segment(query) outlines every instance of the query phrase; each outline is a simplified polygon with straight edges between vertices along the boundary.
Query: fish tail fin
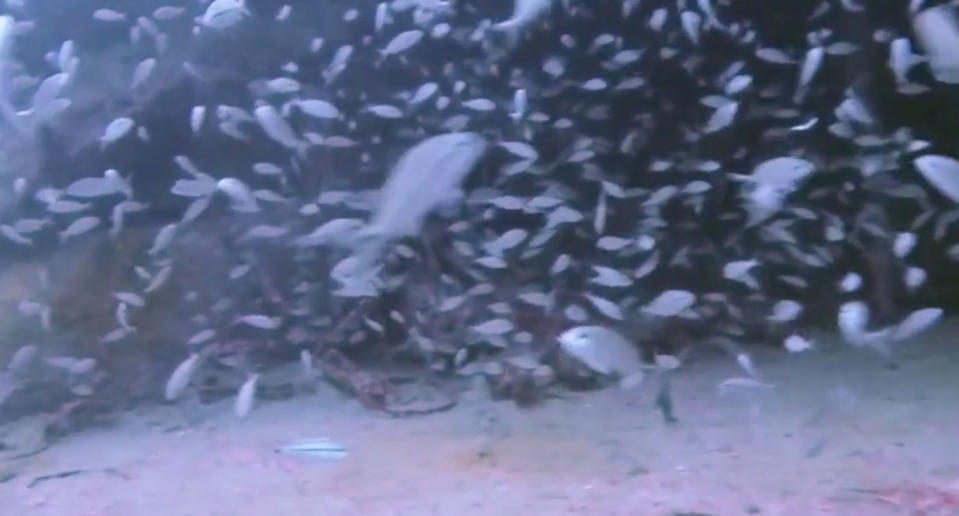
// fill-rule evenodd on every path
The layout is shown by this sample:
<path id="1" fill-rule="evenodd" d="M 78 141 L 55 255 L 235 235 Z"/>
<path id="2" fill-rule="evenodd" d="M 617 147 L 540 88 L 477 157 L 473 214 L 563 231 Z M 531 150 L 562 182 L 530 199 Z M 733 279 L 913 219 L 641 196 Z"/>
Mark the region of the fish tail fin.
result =
<path id="1" fill-rule="evenodd" d="M 641 371 L 639 371 L 634 373 L 624 376 L 619 380 L 619 386 L 621 390 L 630 390 L 639 386 L 643 382 L 644 378 L 644 373 Z"/>
<path id="2" fill-rule="evenodd" d="M 521 25 L 513 21 L 505 21 L 492 26 L 492 29 L 501 34 L 504 39 L 506 46 L 513 48 L 519 43 L 520 35 Z"/>
<path id="3" fill-rule="evenodd" d="M 353 240 L 349 246 L 362 264 L 367 267 L 371 267 L 379 258 L 386 245 L 386 239 L 373 225 L 368 225 L 355 233 Z"/>
<path id="4" fill-rule="evenodd" d="M 7 75 L 2 61 L 0 61 L 0 118 L 8 123 L 18 134 L 23 135 L 28 134 L 29 120 L 24 120 L 31 117 L 35 110 L 31 109 L 22 113 L 18 113 L 9 99 L 9 87 Z"/>

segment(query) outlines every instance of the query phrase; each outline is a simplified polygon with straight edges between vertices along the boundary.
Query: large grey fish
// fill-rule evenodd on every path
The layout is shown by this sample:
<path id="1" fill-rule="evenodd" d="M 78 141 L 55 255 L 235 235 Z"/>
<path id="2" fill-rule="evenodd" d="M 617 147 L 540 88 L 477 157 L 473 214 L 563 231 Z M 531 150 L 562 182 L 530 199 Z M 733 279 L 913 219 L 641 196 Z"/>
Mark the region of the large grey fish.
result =
<path id="1" fill-rule="evenodd" d="M 615 331 L 601 326 L 578 326 L 563 332 L 558 339 L 563 350 L 582 362 L 597 373 L 604 375 L 614 375 L 619 377 L 619 384 L 622 389 L 629 389 L 642 383 L 644 367 L 639 357 L 636 347 L 624 337 Z"/>
<path id="2" fill-rule="evenodd" d="M 359 243 L 364 247 L 361 254 L 366 259 L 375 259 L 380 248 L 386 241 L 418 232 L 424 218 L 439 205 L 457 196 L 460 184 L 483 155 L 487 147 L 487 141 L 480 134 L 473 132 L 458 132 L 434 136 L 420 142 L 405 152 L 400 158 L 381 189 L 377 208 L 370 223 L 361 231 Z"/>

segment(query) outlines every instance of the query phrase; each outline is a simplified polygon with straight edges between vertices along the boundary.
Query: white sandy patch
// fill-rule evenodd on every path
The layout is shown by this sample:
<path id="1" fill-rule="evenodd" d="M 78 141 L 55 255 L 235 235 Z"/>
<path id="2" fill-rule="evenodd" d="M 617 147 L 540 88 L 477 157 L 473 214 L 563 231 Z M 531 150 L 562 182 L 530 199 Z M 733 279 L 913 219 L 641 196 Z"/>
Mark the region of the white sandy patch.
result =
<path id="1" fill-rule="evenodd" d="M 651 382 L 633 393 L 613 390 L 570 394 L 570 400 L 553 399 L 526 411 L 470 393 L 451 411 L 420 418 L 396 420 L 381 417 L 324 386 L 318 395 L 258 405 L 245 421 L 233 418 L 230 400 L 200 409 L 199 421 L 172 432 L 168 427 L 188 420 L 186 407 L 152 407 L 122 416 L 117 423 L 68 437 L 32 459 L 18 477 L 0 486 L 4 514 L 75 516 L 388 515 L 667 515 L 679 510 L 717 515 L 753 514 L 772 515 L 926 514 L 930 516 L 959 514 L 959 369 L 958 324 L 949 321 L 918 341 L 900 346 L 899 370 L 888 369 L 874 356 L 849 347 L 791 355 L 771 349 L 754 355 L 755 364 L 775 390 L 717 394 L 716 385 L 725 378 L 741 375 L 732 359 L 706 360 L 685 365 L 674 377 L 674 399 L 679 425 L 666 426 L 654 404 Z M 274 454 L 274 447 L 299 438 L 325 436 L 348 447 L 349 456 L 337 462 L 318 462 Z M 76 469 L 95 471 L 27 486 L 37 476 Z"/>

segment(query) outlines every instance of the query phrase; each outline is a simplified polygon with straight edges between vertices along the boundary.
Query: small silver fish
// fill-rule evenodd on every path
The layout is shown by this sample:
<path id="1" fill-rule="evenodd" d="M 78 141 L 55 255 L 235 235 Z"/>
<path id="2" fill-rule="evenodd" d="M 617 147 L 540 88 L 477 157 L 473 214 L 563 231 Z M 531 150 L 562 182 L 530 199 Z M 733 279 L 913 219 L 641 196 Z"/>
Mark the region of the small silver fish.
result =
<path id="1" fill-rule="evenodd" d="M 917 267 L 911 267 L 913 266 L 907 268 L 903 276 L 903 281 L 910 291 L 914 291 L 920 287 L 926 282 L 927 274 L 924 269 Z"/>
<path id="2" fill-rule="evenodd" d="M 295 101 L 293 105 L 300 109 L 305 114 L 312 117 L 322 119 L 336 119 L 340 114 L 339 110 L 331 103 L 321 99 L 304 99 Z"/>
<path id="3" fill-rule="evenodd" d="M 278 77 L 267 81 L 266 86 L 269 91 L 273 93 L 284 94 L 296 93 L 301 89 L 301 85 L 299 81 L 288 77 Z"/>
<path id="4" fill-rule="evenodd" d="M 165 400 L 172 401 L 180 397 L 189 384 L 200 357 L 198 353 L 192 353 L 189 357 L 179 364 L 168 380 L 165 387 Z"/>
<path id="5" fill-rule="evenodd" d="M 274 452 L 315 459 L 336 460 L 344 458 L 347 454 L 346 449 L 341 445 L 326 438 L 312 438 L 299 440 L 276 448 Z"/>
<path id="6" fill-rule="evenodd" d="M 201 128 L 206 114 L 206 106 L 197 106 L 192 107 L 190 115 L 190 126 L 193 134 L 197 134 Z"/>
<path id="7" fill-rule="evenodd" d="M 384 26 L 392 21 L 390 15 L 389 8 L 386 2 L 382 2 L 377 5 L 374 20 L 374 28 L 375 32 L 379 32 Z"/>
<path id="8" fill-rule="evenodd" d="M 771 322 L 784 323 L 794 321 L 799 316 L 803 309 L 803 305 L 791 299 L 784 299 L 775 303 L 773 307 L 773 313 L 768 318 Z"/>
<path id="9" fill-rule="evenodd" d="M 267 162 L 258 162 L 253 164 L 252 169 L 255 173 L 265 176 L 278 176 L 282 175 L 283 169 L 279 166 L 273 163 Z"/>
<path id="10" fill-rule="evenodd" d="M 229 199 L 231 208 L 237 211 L 247 213 L 251 213 L 259 211 L 259 207 L 253 194 L 244 182 L 234 178 L 228 177 L 219 180 L 216 185 L 217 190 L 224 193 Z"/>
<path id="11" fill-rule="evenodd" d="M 791 353 L 797 353 L 809 350 L 813 348 L 813 343 L 809 340 L 797 334 L 792 334 L 785 338 L 783 344 L 784 348 Z"/>
<path id="12" fill-rule="evenodd" d="M 910 253 L 917 243 L 917 238 L 915 234 L 910 232 L 901 232 L 896 237 L 893 244 L 893 250 L 895 255 L 900 258 L 904 258 Z"/>
<path id="13" fill-rule="evenodd" d="M 124 303 L 138 307 L 142 307 L 145 306 L 145 302 L 143 298 L 136 294 L 131 292 L 115 292 L 113 295 L 115 299 Z"/>
<path id="14" fill-rule="evenodd" d="M 135 331 L 135 328 L 130 325 L 128 319 L 128 304 L 123 302 L 119 302 L 117 306 L 115 313 L 116 320 L 120 327 L 125 330 L 129 332 Z"/>
<path id="15" fill-rule="evenodd" d="M 92 18 L 99 21 L 110 22 L 118 22 L 126 20 L 126 14 L 114 10 L 103 8 L 97 10 L 92 14 Z"/>
<path id="16" fill-rule="evenodd" d="M 434 95 L 439 89 L 438 83 L 433 82 L 429 82 L 420 86 L 408 101 L 409 104 L 414 105 L 420 104 Z"/>
<path id="17" fill-rule="evenodd" d="M 119 140 L 131 132 L 135 125 L 135 123 L 131 118 L 125 117 L 122 117 L 115 119 L 109 123 L 100 139 L 101 149 Z"/>
<path id="18" fill-rule="evenodd" d="M 151 57 L 143 60 L 137 65 L 132 76 L 131 85 L 131 89 L 135 90 L 141 87 L 147 80 L 149 78 L 157 63 L 156 59 Z"/>
<path id="19" fill-rule="evenodd" d="M 590 279 L 590 283 L 596 284 L 607 287 L 615 288 L 632 286 L 633 282 L 628 276 L 611 267 L 596 265 L 591 266 L 597 275 Z"/>
<path id="20" fill-rule="evenodd" d="M 76 220 L 70 224 L 67 228 L 59 233 L 60 240 L 64 240 L 85 233 L 97 227 L 101 222 L 99 218 L 94 216 L 87 216 Z"/>
<path id="21" fill-rule="evenodd" d="M 34 345 L 24 345 L 17 350 L 11 358 L 6 370 L 16 373 L 21 373 L 26 372 L 29 367 L 34 363 L 39 353 L 39 348 Z"/>
<path id="22" fill-rule="evenodd" d="M 667 9 L 662 7 L 656 9 L 651 15 L 649 21 L 649 26 L 652 30 L 656 32 L 660 32 L 663 28 L 666 22 L 669 13 Z"/>
<path id="23" fill-rule="evenodd" d="M 472 110 L 484 112 L 492 111 L 496 108 L 496 104 L 492 100 L 485 98 L 475 98 L 462 102 L 462 105 L 467 108 Z"/>
<path id="24" fill-rule="evenodd" d="M 279 328 L 282 324 L 282 317 L 275 317 L 259 314 L 249 314 L 238 318 L 236 322 L 241 323 L 261 329 L 273 330 Z"/>
<path id="25" fill-rule="evenodd" d="M 929 65 L 936 79 L 947 84 L 959 84 L 959 55 L 955 50 L 959 45 L 959 20 L 954 9 L 946 5 L 940 5 L 925 9 L 919 12 L 912 18 L 913 28 L 920 44 L 926 52 Z"/>
<path id="26" fill-rule="evenodd" d="M 273 106 L 260 101 L 254 111 L 254 117 L 267 136 L 278 143 L 295 151 L 302 155 L 304 155 L 310 144 L 299 139 L 285 120 L 280 115 Z"/>
<path id="27" fill-rule="evenodd" d="M 513 104 L 513 110 L 510 114 L 510 116 L 513 120 L 518 121 L 522 119 L 525 114 L 527 109 L 528 99 L 527 93 L 525 89 L 521 88 L 514 91 Z"/>
<path id="28" fill-rule="evenodd" d="M 0 227 L 0 233 L 9 240 L 20 245 L 31 245 L 34 243 L 31 239 L 24 236 L 13 227 L 3 224 Z"/>
<path id="29" fill-rule="evenodd" d="M 137 26 L 141 28 L 145 32 L 151 36 L 155 38 L 159 36 L 160 32 L 158 26 L 151 20 L 142 16 L 137 18 L 136 22 Z"/>
<path id="30" fill-rule="evenodd" d="M 171 193 L 181 196 L 195 198 L 200 197 L 204 197 L 216 191 L 217 184 L 214 180 L 207 178 L 202 179 L 180 179 L 176 181 L 171 189 Z"/>
<path id="31" fill-rule="evenodd" d="M 72 197 L 85 198 L 90 198 L 110 195 L 124 191 L 125 184 L 116 171 L 111 169 L 113 173 L 102 177 L 87 177 L 79 179 L 67 186 L 64 193 Z"/>
<path id="32" fill-rule="evenodd" d="M 211 329 L 205 329 L 198 332 L 192 336 L 188 339 L 187 344 L 190 346 L 194 346 L 205 342 L 211 339 L 216 336 L 215 330 Z"/>
<path id="33" fill-rule="evenodd" d="M 866 330 L 870 316 L 868 305 L 861 301 L 851 301 L 841 305 L 837 317 L 837 321 L 840 332 L 846 341 L 857 346 L 870 346 L 881 352 L 886 352 L 886 342 L 891 329 L 887 328 L 871 332 Z"/>
<path id="34" fill-rule="evenodd" d="M 323 75 L 326 79 L 328 83 L 332 83 L 346 67 L 350 58 L 353 53 L 353 45 L 343 45 L 337 49 L 330 63 L 323 72 Z"/>
<path id="35" fill-rule="evenodd" d="M 554 0 L 515 0 L 512 16 L 507 20 L 494 24 L 492 29 L 505 33 L 511 46 L 517 42 L 523 29 L 530 24 L 546 13 Z"/>
<path id="36" fill-rule="evenodd" d="M 253 407 L 255 399 L 256 385 L 260 374 L 254 373 L 249 375 L 247 379 L 241 386 L 238 391 L 234 404 L 234 413 L 239 418 L 244 418 L 249 414 Z"/>
<path id="37" fill-rule="evenodd" d="M 217 30 L 223 30 L 238 23 L 251 14 L 249 13 L 244 0 L 214 0 L 207 8 L 200 20 L 201 25 Z"/>
<path id="38" fill-rule="evenodd" d="M 162 21 L 168 21 L 179 17 L 185 13 L 186 9 L 183 7 L 164 5 L 155 9 L 152 14 L 155 19 Z"/>
<path id="39" fill-rule="evenodd" d="M 450 24 L 443 22 L 445 23 L 440 23 L 434 26 L 430 34 L 433 39 L 441 39 L 447 36 L 452 30 L 452 26 Z"/>
<path id="40" fill-rule="evenodd" d="M 733 377 L 735 378 L 730 378 L 723 381 L 718 385 L 718 390 L 723 391 L 733 387 L 763 389 L 767 390 L 776 388 L 774 385 L 753 378 L 743 377 Z"/>
<path id="41" fill-rule="evenodd" d="M 148 253 L 151 255 L 155 255 L 167 248 L 172 241 L 178 226 L 175 224 L 168 224 L 159 230 L 155 238 L 152 246 Z"/>
<path id="42" fill-rule="evenodd" d="M 799 103 L 803 100 L 813 80 L 822 66 L 825 54 L 823 47 L 816 46 L 808 50 L 801 65 L 796 92 L 794 98 L 794 102 Z"/>
<path id="43" fill-rule="evenodd" d="M 397 35 L 379 52 L 383 58 L 402 53 L 408 50 L 421 41 L 424 35 L 423 31 L 417 30 L 408 30 Z"/>
<path id="44" fill-rule="evenodd" d="M 695 303 L 696 297 L 692 292 L 682 290 L 668 290 L 661 293 L 641 310 L 643 313 L 656 316 L 665 317 L 671 317 L 677 315 L 691 307 Z"/>
<path id="45" fill-rule="evenodd" d="M 702 24 L 702 16 L 695 12 L 686 10 L 680 13 L 680 18 L 682 27 L 687 36 L 693 44 L 698 45 L 700 41 L 700 36 Z"/>
<path id="46" fill-rule="evenodd" d="M 367 107 L 366 110 L 381 118 L 390 119 L 402 118 L 403 114 L 402 110 L 394 106 L 385 104 L 379 104 L 377 105 L 372 105 Z"/>
<path id="47" fill-rule="evenodd" d="M 289 232 L 289 228 L 278 226 L 267 225 L 258 225 L 251 228 L 246 234 L 246 238 L 261 238 L 270 239 L 279 237 Z"/>
<path id="48" fill-rule="evenodd" d="M 300 352 L 301 375 L 304 381 L 310 382 L 316 379 L 318 375 L 317 370 L 313 363 L 313 356 L 310 350 L 304 349 Z"/>
<path id="49" fill-rule="evenodd" d="M 471 328 L 475 333 L 487 337 L 503 335 L 514 330 L 514 325 L 509 320 L 500 318 L 498 319 L 492 319 L 476 325 Z"/>
<path id="50" fill-rule="evenodd" d="M 485 244 L 484 246 L 487 252 L 494 256 L 500 257 L 504 251 L 514 248 L 525 240 L 528 236 L 528 232 L 522 229 L 513 229 L 507 231 L 493 241 Z"/>
<path id="51" fill-rule="evenodd" d="M 911 313 L 902 320 L 896 327 L 891 336 L 892 340 L 898 341 L 912 338 L 925 331 L 934 325 L 942 318 L 943 310 L 935 307 L 930 307 L 917 310 Z"/>
<path id="52" fill-rule="evenodd" d="M 732 124 L 737 114 L 739 106 L 739 102 L 729 102 L 715 110 L 704 127 L 703 132 L 708 133 L 715 132 L 725 128 Z"/>

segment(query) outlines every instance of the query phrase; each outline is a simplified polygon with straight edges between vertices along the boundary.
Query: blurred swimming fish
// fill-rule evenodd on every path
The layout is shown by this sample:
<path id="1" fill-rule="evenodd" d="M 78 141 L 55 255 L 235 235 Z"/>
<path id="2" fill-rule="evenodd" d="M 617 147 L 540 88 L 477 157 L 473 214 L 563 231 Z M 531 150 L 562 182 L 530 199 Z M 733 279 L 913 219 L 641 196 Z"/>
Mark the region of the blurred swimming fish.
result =
<path id="1" fill-rule="evenodd" d="M 238 23 L 251 14 L 245 4 L 245 0 L 214 0 L 207 8 L 200 20 L 201 25 L 217 30 L 225 29 Z"/>
<path id="2" fill-rule="evenodd" d="M 955 10 L 945 5 L 938 5 L 918 12 L 912 19 L 914 30 L 921 46 L 925 49 L 929 64 L 935 78 L 942 82 L 950 84 L 959 84 L 959 54 L 955 51 L 959 46 L 959 21 L 955 14 Z"/>
<path id="3" fill-rule="evenodd" d="M 493 29 L 505 33 L 511 46 L 517 42 L 521 32 L 526 26 L 533 22 L 545 13 L 551 6 L 553 0 L 515 0 L 512 16 L 508 20 L 492 25 Z"/>
<path id="4" fill-rule="evenodd" d="M 784 339 L 783 346 L 786 350 L 792 353 L 797 353 L 808 350 L 813 348 L 813 343 L 800 335 L 795 334 L 791 334 Z"/>
<path id="5" fill-rule="evenodd" d="M 100 218 L 93 216 L 85 216 L 74 221 L 65 229 L 59 233 L 60 240 L 66 240 L 70 238 L 87 232 L 97 227 L 100 223 Z"/>
<path id="6" fill-rule="evenodd" d="M 227 177 L 219 180 L 216 184 L 216 190 L 224 193 L 230 201 L 231 208 L 239 212 L 250 213 L 259 211 L 259 207 L 253 194 L 245 183 L 235 178 Z"/>
<path id="7" fill-rule="evenodd" d="M 941 315 L 941 309 L 924 309 L 913 313 L 898 325 L 887 327 L 872 331 L 867 330 L 871 312 L 865 302 L 859 301 L 850 301 L 840 306 L 837 322 L 843 338 L 850 344 L 869 347 L 882 354 L 889 355 L 890 351 L 889 345 L 895 341 L 904 339 L 916 335 L 936 322 Z"/>
<path id="8" fill-rule="evenodd" d="M 775 303 L 773 307 L 773 312 L 766 318 L 773 322 L 782 323 L 791 322 L 797 318 L 803 310 L 803 305 L 791 299 L 783 299 Z"/>
<path id="9" fill-rule="evenodd" d="M 259 374 L 253 373 L 248 376 L 246 381 L 242 384 L 238 391 L 234 404 L 234 412 L 237 417 L 244 418 L 249 414 L 253 407 L 255 399 L 256 385 L 259 378 Z"/>
<path id="10" fill-rule="evenodd" d="M 274 452 L 313 459 L 336 460 L 344 458 L 347 454 L 345 447 L 333 441 L 326 438 L 311 438 L 298 440 L 276 448 Z"/>
<path id="11" fill-rule="evenodd" d="M 11 15 L 0 16 L 0 113 L 5 121 L 9 123 L 18 129 L 21 127 L 16 116 L 14 109 L 8 98 L 9 92 L 8 68 L 14 42 L 16 21 Z"/>
<path id="12" fill-rule="evenodd" d="M 891 339 L 897 341 L 908 339 L 916 336 L 930 328 L 940 320 L 943 314 L 943 310 L 935 307 L 930 307 L 917 310 L 911 313 L 900 322 L 892 332 Z"/>
<path id="13" fill-rule="evenodd" d="M 460 184 L 486 151 L 487 145 L 486 139 L 477 133 L 464 132 L 443 134 L 427 138 L 406 151 L 399 159 L 380 191 L 379 203 L 370 223 L 360 231 L 361 254 L 365 264 L 378 257 L 381 246 L 390 239 L 417 233 L 425 216 L 442 203 L 458 196 Z"/>
<path id="14" fill-rule="evenodd" d="M 408 50 L 421 41 L 424 35 L 423 31 L 417 30 L 409 30 L 399 34 L 390 41 L 380 52 L 381 56 L 385 58 L 392 55 L 400 54 Z"/>
<path id="15" fill-rule="evenodd" d="M 684 290 L 668 290 L 663 292 L 641 310 L 644 312 L 651 315 L 663 317 L 672 317 L 684 311 L 692 306 L 695 301 L 695 294 Z"/>
<path id="16" fill-rule="evenodd" d="M 281 317 L 274 317 L 261 314 L 249 314 L 237 318 L 237 323 L 242 323 L 256 328 L 270 330 L 276 329 L 281 326 L 283 321 Z"/>
<path id="17" fill-rule="evenodd" d="M 639 357 L 636 347 L 624 337 L 615 331 L 601 326 L 578 326 L 563 332 L 558 339 L 563 350 L 583 363 L 596 372 L 605 375 L 614 375 L 619 377 L 619 386 L 625 390 L 639 385 L 644 378 L 643 365 Z"/>
<path id="18" fill-rule="evenodd" d="M 165 391 L 165 400 L 172 401 L 180 397 L 189 384 L 200 358 L 199 354 L 193 352 L 189 357 L 179 364 L 171 375 L 166 384 Z"/>
<path id="19" fill-rule="evenodd" d="M 951 157 L 942 155 L 930 154 L 918 157 L 913 160 L 915 167 L 925 179 L 941 193 L 953 201 L 959 204 L 959 161 Z"/>

